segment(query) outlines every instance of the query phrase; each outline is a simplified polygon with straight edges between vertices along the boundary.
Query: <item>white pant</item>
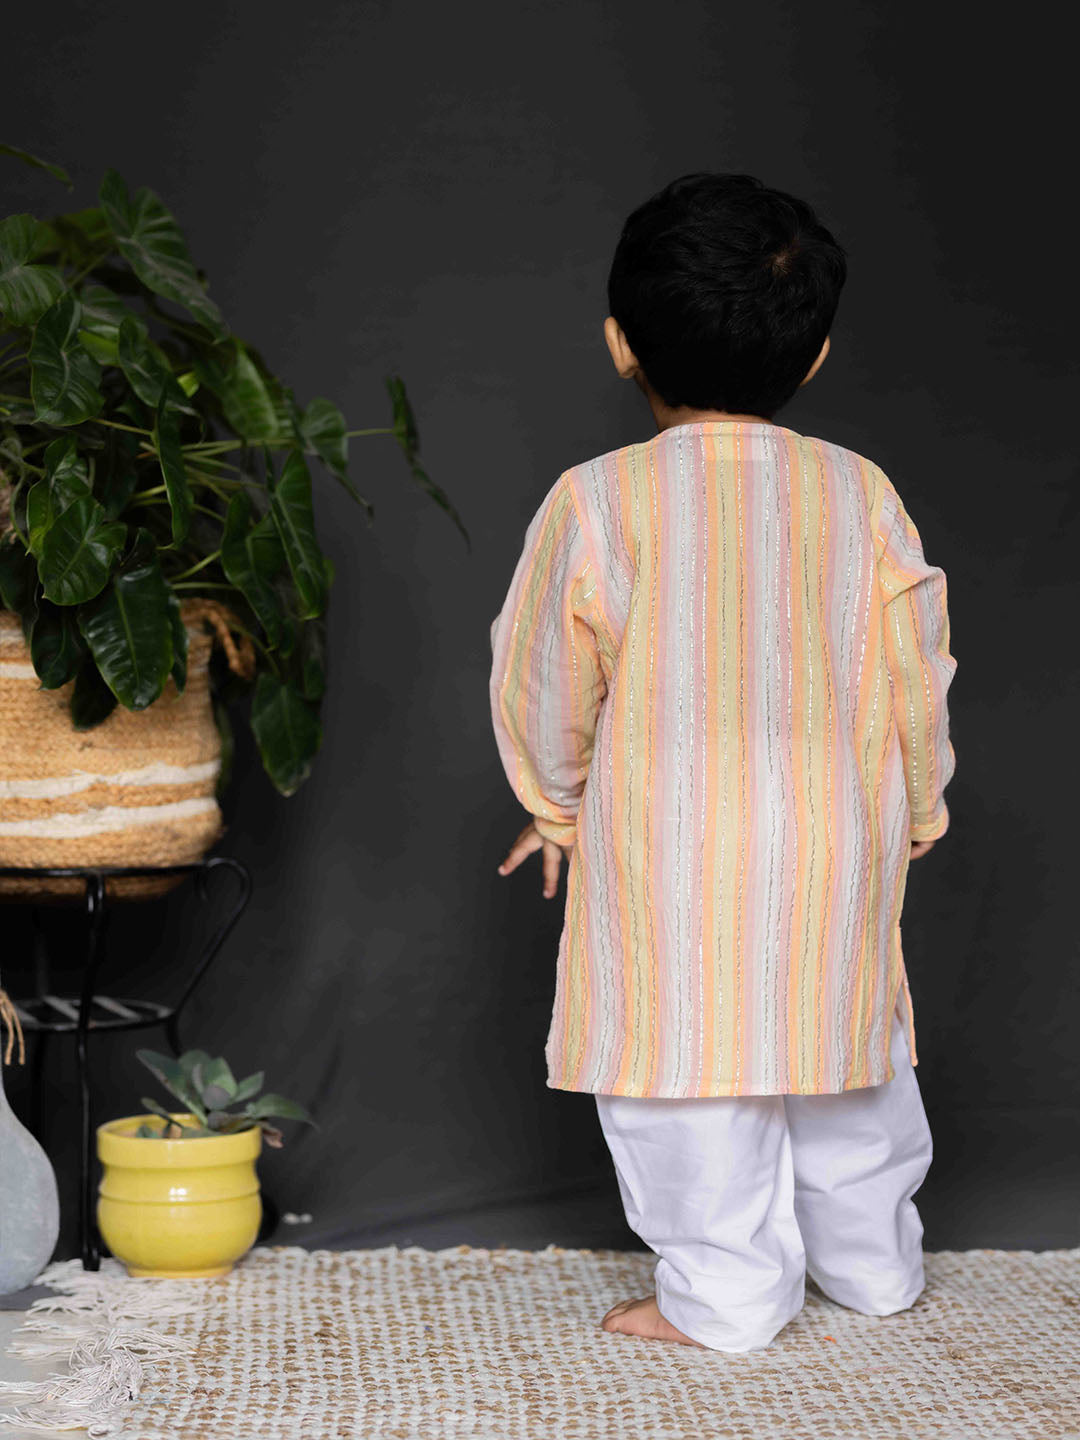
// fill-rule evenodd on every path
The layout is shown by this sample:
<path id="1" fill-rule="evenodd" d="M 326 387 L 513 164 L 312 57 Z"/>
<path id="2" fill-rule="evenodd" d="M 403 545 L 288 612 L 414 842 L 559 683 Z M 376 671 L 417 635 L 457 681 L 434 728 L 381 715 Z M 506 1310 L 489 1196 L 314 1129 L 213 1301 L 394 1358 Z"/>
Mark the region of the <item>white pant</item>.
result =
<path id="1" fill-rule="evenodd" d="M 923 1288 L 922 1225 L 911 1197 L 926 1176 L 933 1146 L 903 1026 L 895 1016 L 890 1045 L 895 1078 L 886 1084 L 831 1094 L 664 1099 L 595 1094 L 600 1123 L 613 1158 L 628 1224 L 659 1257 L 655 1272 L 656 1299 L 661 1314 L 681 1331 L 711 1348 L 738 1352 L 763 1347 L 801 1310 L 807 1273 L 831 1299 L 866 1314 L 885 1315 L 910 1307 Z"/>

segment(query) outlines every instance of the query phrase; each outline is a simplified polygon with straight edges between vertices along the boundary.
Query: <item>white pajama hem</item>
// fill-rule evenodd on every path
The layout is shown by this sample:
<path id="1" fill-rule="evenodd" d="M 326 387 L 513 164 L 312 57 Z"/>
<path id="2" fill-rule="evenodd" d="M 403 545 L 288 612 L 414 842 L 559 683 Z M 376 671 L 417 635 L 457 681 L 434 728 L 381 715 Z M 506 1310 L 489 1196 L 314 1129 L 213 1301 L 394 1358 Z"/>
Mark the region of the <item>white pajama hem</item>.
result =
<path id="1" fill-rule="evenodd" d="M 932 1141 L 899 1012 L 892 1021 L 891 1050 L 894 1078 L 885 1084 L 832 1094 L 719 1097 L 676 1099 L 595 1094 L 600 1125 L 611 1153 L 628 1224 L 658 1257 L 654 1280 L 658 1310 L 672 1325 L 709 1348 L 737 1352 L 765 1347 L 802 1307 L 807 1274 L 831 1300 L 866 1314 L 884 1316 L 910 1307 L 923 1290 L 922 1225 L 911 1197 L 923 1181 L 932 1157 Z"/>

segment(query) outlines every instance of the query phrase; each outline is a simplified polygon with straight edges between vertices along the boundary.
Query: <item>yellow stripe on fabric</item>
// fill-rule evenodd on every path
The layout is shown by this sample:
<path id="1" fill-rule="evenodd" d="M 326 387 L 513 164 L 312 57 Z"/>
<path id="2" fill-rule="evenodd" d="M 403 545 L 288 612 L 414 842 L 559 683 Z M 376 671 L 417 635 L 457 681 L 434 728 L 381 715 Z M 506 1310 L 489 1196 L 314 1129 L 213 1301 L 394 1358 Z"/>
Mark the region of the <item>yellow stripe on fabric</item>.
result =
<path id="1" fill-rule="evenodd" d="M 721 1070 L 729 1052 L 717 1049 L 717 1038 L 722 1032 L 722 993 L 716 969 L 726 961 L 719 898 L 717 833 L 723 843 L 726 797 L 726 787 L 721 766 L 720 781 L 725 794 L 717 796 L 717 759 L 711 747 L 705 750 L 708 768 L 701 779 L 707 805 L 713 803 L 713 823 L 705 826 L 705 843 L 702 856 L 701 925 L 702 1008 L 699 1053 L 694 1057 L 698 1070 L 697 1094 L 707 1095 L 724 1083 Z M 717 659 L 723 654 L 726 607 L 726 568 L 728 561 L 727 548 L 710 543 L 706 551 L 706 595 L 719 597 L 716 605 L 702 605 L 706 616 L 702 648 L 705 659 L 705 673 L 701 681 L 706 695 L 717 697 L 722 716 L 726 702 L 726 675 Z M 701 442 L 708 461 L 707 474 L 718 477 L 715 483 L 706 484 L 703 507 L 706 536 L 726 535 L 718 513 L 723 504 L 723 466 L 719 443 L 709 436 Z M 727 738 L 721 719 L 721 733 Z"/>
<path id="2" fill-rule="evenodd" d="M 659 1083 L 659 1009 L 661 1001 L 661 979 L 657 965 L 657 945 L 654 917 L 658 910 L 663 911 L 664 897 L 653 892 L 660 849 L 653 821 L 653 790 L 655 779 L 657 706 L 650 704 L 647 709 L 644 751 L 642 758 L 644 769 L 643 805 L 644 859 L 642 877 L 648 979 L 644 987 L 649 1002 L 644 1025 L 645 1053 L 643 1059 L 644 1091 L 649 1094 Z M 649 508 L 649 533 L 648 568 L 645 580 L 650 592 L 649 619 L 645 657 L 646 665 L 645 695 L 652 696 L 655 690 L 660 606 L 657 601 L 659 558 L 664 552 L 664 534 L 654 454 L 646 471 L 646 492 Z"/>

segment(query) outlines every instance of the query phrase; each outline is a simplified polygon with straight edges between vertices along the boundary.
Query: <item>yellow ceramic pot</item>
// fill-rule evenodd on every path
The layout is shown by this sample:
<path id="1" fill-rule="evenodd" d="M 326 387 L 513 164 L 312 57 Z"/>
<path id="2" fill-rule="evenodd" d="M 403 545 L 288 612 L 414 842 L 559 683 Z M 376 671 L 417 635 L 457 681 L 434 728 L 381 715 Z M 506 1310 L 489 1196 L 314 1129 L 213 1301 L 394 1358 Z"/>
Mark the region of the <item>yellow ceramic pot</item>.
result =
<path id="1" fill-rule="evenodd" d="M 144 1121 L 164 1129 L 164 1120 L 149 1114 L 116 1119 L 97 1128 L 97 1152 L 103 1167 L 97 1210 L 99 1231 L 112 1254 L 125 1264 L 129 1274 L 181 1278 L 225 1275 L 255 1242 L 261 1219 L 262 1209 L 255 1163 L 261 1148 L 261 1131 L 257 1126 L 238 1133 L 170 1140 L 135 1136 L 134 1132 Z M 194 1122 L 192 1116 L 175 1111 L 176 1118 Z"/>

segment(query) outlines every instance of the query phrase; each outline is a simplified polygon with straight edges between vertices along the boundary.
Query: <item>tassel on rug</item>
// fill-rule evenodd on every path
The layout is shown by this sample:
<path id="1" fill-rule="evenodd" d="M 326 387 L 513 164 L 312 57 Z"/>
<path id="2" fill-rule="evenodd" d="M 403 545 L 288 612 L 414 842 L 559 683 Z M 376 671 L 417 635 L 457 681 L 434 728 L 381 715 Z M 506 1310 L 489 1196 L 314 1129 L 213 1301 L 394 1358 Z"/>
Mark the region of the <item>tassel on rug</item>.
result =
<path id="1" fill-rule="evenodd" d="M 0 1425 L 6 1423 L 41 1432 L 86 1428 L 90 1437 L 110 1436 L 122 1428 L 124 1407 L 141 1393 L 145 1367 L 192 1351 L 192 1344 L 151 1328 L 151 1321 L 197 1313 L 205 1304 L 205 1288 L 190 1281 L 129 1276 L 120 1261 L 106 1257 L 97 1272 L 83 1270 L 80 1259 L 54 1262 L 37 1277 L 36 1284 L 49 1286 L 60 1292 L 34 1301 L 8 1352 L 29 1359 L 66 1358 L 67 1372 L 55 1372 L 42 1381 L 0 1382 L 0 1404 L 8 1397 L 18 1400 L 13 1410 L 0 1409 Z"/>

